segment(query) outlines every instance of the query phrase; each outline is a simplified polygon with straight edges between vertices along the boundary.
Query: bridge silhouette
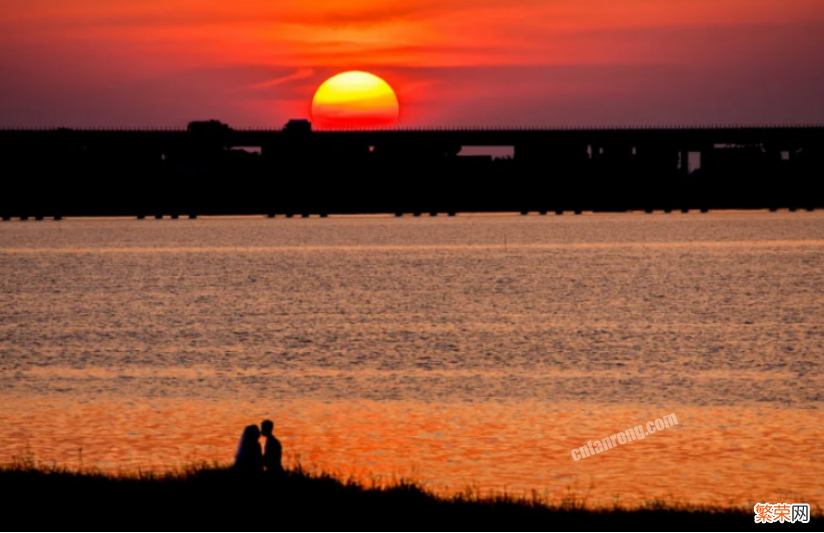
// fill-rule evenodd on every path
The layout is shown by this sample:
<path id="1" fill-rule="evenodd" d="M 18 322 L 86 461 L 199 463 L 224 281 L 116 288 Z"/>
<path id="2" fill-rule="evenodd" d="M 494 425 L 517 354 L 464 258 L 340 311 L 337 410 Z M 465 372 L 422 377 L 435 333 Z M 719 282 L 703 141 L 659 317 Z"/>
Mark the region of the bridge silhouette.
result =
<path id="1" fill-rule="evenodd" d="M 237 130 L 216 121 L 192 122 L 186 130 L 70 129 L 0 129 L 0 155 L 4 164 L 4 193 L 0 198 L 1 219 L 94 216 L 170 217 L 213 215 L 323 216 L 333 214 L 455 214 L 461 212 L 579 212 L 587 211 L 753 209 L 812 209 L 824 207 L 824 125 L 521 129 L 426 129 L 343 131 L 313 131 L 307 121 L 292 121 L 282 130 Z M 461 155 L 466 147 L 508 147 L 511 157 Z"/>

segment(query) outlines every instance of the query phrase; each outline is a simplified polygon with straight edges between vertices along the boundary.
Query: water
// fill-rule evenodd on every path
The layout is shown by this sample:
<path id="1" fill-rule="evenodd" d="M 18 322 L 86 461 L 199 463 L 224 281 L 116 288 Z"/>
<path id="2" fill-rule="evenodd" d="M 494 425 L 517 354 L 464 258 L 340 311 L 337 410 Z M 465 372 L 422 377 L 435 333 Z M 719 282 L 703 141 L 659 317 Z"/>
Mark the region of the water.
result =
<path id="1" fill-rule="evenodd" d="M 822 365 L 824 361 L 824 213 L 723 213 L 704 215 L 598 215 L 575 217 L 340 218 L 300 220 L 212 219 L 169 221 L 85 220 L 0 223 L 0 462 L 32 452 L 39 460 L 112 469 L 167 468 L 202 460 L 230 462 L 243 426 L 270 416 L 284 445 L 285 460 L 367 479 L 409 475 L 442 492 L 464 489 L 534 491 L 558 499 L 572 491 L 594 505 L 661 499 L 719 504 L 791 500 L 824 505 L 823 468 L 816 454 L 824 437 Z M 570 450 L 671 413 L 676 413 L 679 425 L 578 462 L 571 460 Z"/>

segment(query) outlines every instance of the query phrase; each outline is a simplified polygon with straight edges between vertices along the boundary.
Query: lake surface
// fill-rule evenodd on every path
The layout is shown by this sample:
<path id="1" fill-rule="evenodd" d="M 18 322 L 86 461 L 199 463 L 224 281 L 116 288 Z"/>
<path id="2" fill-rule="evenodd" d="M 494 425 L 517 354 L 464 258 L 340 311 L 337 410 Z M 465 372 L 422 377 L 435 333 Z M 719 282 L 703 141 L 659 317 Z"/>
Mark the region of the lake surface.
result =
<path id="1" fill-rule="evenodd" d="M 78 220 L 0 223 L 0 463 L 32 452 L 38 460 L 111 469 L 170 468 L 197 461 L 231 462 L 243 426 L 271 417 L 284 445 L 285 461 L 365 479 L 411 476 L 442 492 L 466 489 L 529 491 L 560 499 L 571 491 L 593 505 L 635 504 L 655 498 L 699 503 L 802 502 L 824 505 L 824 467 L 819 457 L 824 435 L 824 213 L 623 214 L 552 217 L 464 216 L 454 218 L 204 219 L 193 221 Z M 570 450 L 674 412 L 679 425 L 576 462 Z"/>

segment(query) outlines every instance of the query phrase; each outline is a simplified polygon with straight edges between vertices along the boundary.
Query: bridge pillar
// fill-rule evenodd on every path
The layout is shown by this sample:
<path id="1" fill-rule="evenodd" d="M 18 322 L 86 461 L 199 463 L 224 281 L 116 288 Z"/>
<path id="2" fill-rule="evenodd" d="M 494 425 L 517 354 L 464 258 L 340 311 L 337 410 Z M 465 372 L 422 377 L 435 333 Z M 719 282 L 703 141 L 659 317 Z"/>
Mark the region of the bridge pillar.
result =
<path id="1" fill-rule="evenodd" d="M 689 162 L 689 151 L 679 151 L 679 169 L 681 173 L 685 175 L 689 175 L 690 171 Z"/>

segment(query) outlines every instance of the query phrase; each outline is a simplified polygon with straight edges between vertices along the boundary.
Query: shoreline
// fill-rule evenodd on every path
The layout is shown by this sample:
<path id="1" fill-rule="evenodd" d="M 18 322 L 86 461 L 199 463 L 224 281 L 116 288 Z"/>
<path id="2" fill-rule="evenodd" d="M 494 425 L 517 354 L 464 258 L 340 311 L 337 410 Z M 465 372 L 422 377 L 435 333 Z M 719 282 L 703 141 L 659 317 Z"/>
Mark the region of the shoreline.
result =
<path id="1" fill-rule="evenodd" d="M 50 511 L 36 518 L 38 528 L 54 524 L 66 529 L 76 520 L 85 527 L 127 520 L 129 528 L 159 527 L 156 520 L 164 520 L 163 527 L 214 527 L 218 524 L 233 524 L 233 528 L 276 527 L 268 524 L 268 518 L 302 524 L 306 528 L 382 527 L 391 529 L 415 527 L 453 529 L 487 529 L 491 527 L 514 529 L 650 529 L 713 529 L 735 530 L 756 529 L 753 510 L 747 507 L 701 506 L 655 500 L 636 507 L 621 506 L 589 508 L 585 499 L 572 494 L 560 501 L 549 501 L 536 494 L 486 494 L 469 490 L 450 496 L 436 494 L 412 480 L 398 479 L 386 484 L 375 482 L 369 485 L 322 472 L 309 472 L 298 466 L 288 470 L 282 481 L 259 476 L 240 476 L 229 467 L 217 465 L 191 465 L 175 472 L 161 474 L 145 471 L 115 474 L 88 469 L 76 470 L 21 461 L 15 464 L 0 465 L 0 485 L 8 495 L 9 509 L 26 508 L 34 501 L 42 501 Z M 822 525 L 821 508 L 812 508 L 811 525 Z M 93 517 L 76 511 L 90 505 L 96 507 Z"/>

